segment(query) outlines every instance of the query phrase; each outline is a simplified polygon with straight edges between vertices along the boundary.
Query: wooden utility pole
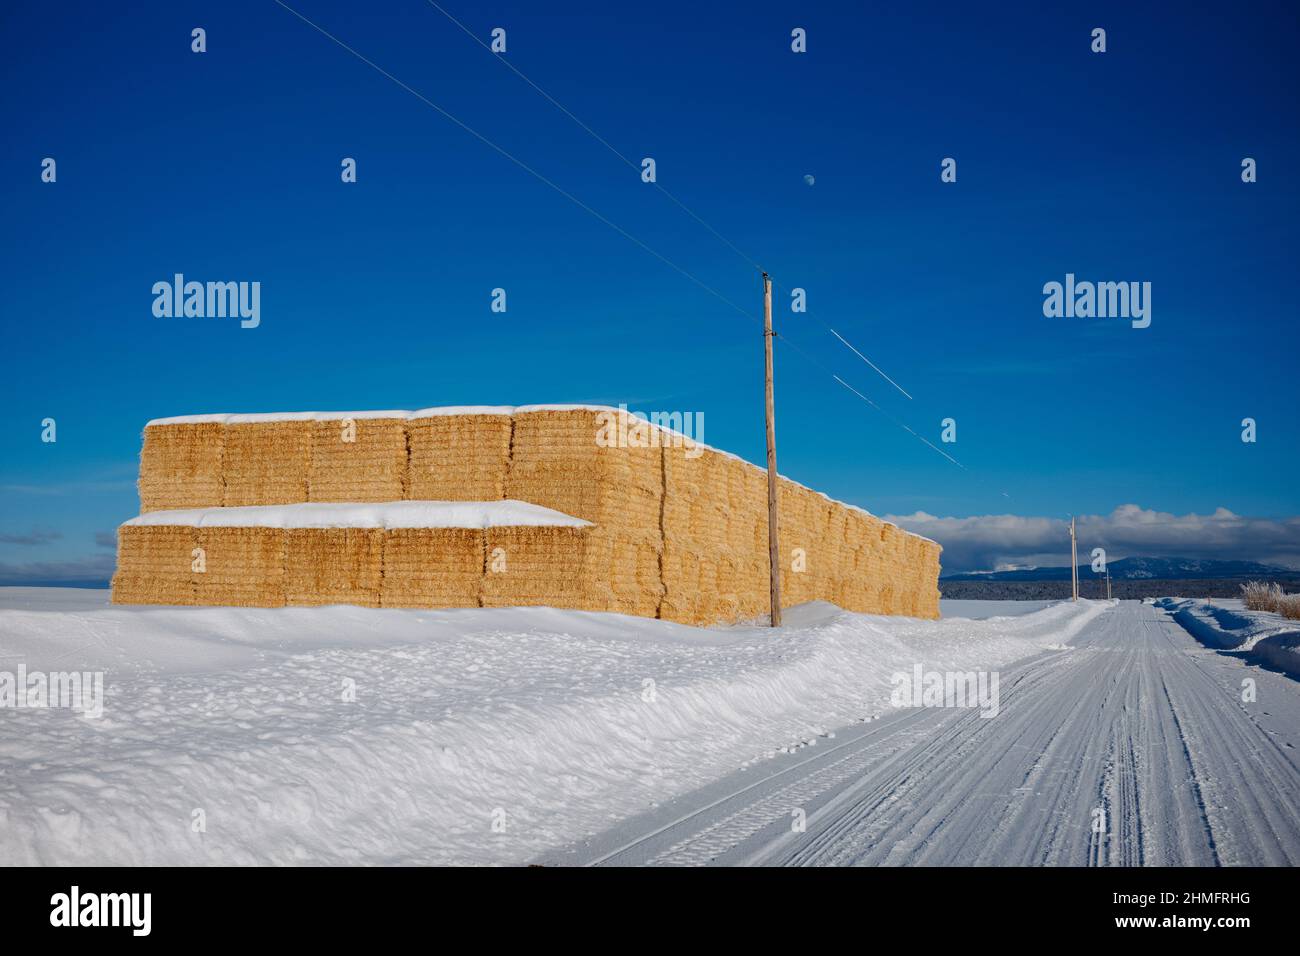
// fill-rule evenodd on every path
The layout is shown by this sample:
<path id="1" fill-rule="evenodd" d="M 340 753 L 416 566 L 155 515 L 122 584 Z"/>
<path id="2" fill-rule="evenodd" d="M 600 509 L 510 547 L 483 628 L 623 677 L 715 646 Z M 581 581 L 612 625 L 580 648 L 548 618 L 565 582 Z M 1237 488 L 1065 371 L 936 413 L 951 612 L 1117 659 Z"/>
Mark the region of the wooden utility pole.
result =
<path id="1" fill-rule="evenodd" d="M 780 569 L 780 553 L 778 535 L 778 478 L 775 439 L 773 378 L 773 341 L 771 287 L 770 276 L 763 272 L 764 296 L 765 386 L 768 501 L 768 526 L 770 573 L 770 618 L 772 627 L 781 626 Z"/>
<path id="2" fill-rule="evenodd" d="M 1108 567 L 1106 570 L 1106 595 L 1108 601 L 1112 599 L 1111 582 Z"/>
<path id="3" fill-rule="evenodd" d="M 1070 529 L 1072 556 L 1072 600 L 1077 602 L 1079 597 L 1078 584 L 1077 545 L 1075 519 L 1072 514 Z"/>

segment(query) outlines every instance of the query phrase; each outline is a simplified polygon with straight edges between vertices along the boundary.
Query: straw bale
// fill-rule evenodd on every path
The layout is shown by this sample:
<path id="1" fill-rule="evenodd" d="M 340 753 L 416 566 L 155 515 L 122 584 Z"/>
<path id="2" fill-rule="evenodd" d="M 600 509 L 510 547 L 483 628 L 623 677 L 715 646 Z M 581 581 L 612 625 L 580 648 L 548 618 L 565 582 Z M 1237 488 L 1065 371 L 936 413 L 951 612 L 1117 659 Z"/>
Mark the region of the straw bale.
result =
<path id="1" fill-rule="evenodd" d="M 171 509 L 219 506 L 223 501 L 222 448 L 223 433 L 222 424 L 215 422 L 193 423 L 149 426 L 145 428 L 138 487 L 142 512 Z"/>
<path id="2" fill-rule="evenodd" d="M 385 607 L 476 607 L 480 605 L 480 596 L 485 568 L 485 531 L 473 528 L 407 528 L 386 531 L 383 549 L 383 573 L 381 587 L 381 604 Z"/>
<path id="3" fill-rule="evenodd" d="M 196 529 L 183 526 L 123 526 L 118 529 L 118 547 L 117 566 L 111 582 L 111 602 L 118 604 L 154 604 L 190 606 L 196 604 L 194 576 L 192 572 L 193 550 L 199 546 Z"/>
<path id="4" fill-rule="evenodd" d="M 407 497 L 419 500 L 459 500 L 482 501 L 506 498 L 506 480 L 510 456 L 512 421 L 510 415 L 468 415 L 441 415 L 415 419 L 407 423 L 410 454 Z"/>
<path id="5" fill-rule="evenodd" d="M 195 603 L 203 605 L 278 607 L 286 604 L 285 581 L 285 533 L 282 529 L 258 527 L 201 527 L 197 529 L 198 544 L 204 551 L 206 571 L 195 574 Z"/>
<path id="6" fill-rule="evenodd" d="M 701 591 L 702 571 L 702 555 L 709 550 L 709 535 L 704 525 L 713 510 L 705 492 L 712 456 L 708 453 L 698 457 L 690 457 L 671 449 L 665 451 L 662 459 L 665 489 L 662 512 L 663 555 L 662 576 L 664 591 L 660 613 L 663 618 L 684 623 L 705 623 L 707 611 Z"/>
<path id="7" fill-rule="evenodd" d="M 313 438 L 313 422 L 304 420 L 287 420 L 250 423 L 227 424 L 224 431 L 223 450 L 224 506 L 239 506 L 301 503 L 307 501 Z"/>
<path id="8" fill-rule="evenodd" d="M 611 414 L 588 409 L 557 411 L 537 411 L 515 414 L 506 496 L 532 502 L 592 522 L 599 526 L 652 537 L 658 536 L 659 496 L 662 492 L 661 448 L 648 447 L 620 447 L 597 444 L 602 427 L 602 415 Z"/>
<path id="9" fill-rule="evenodd" d="M 793 605 L 820 598 L 831 600 L 832 596 L 825 587 L 819 587 L 815 575 L 838 562 L 837 542 L 813 535 L 814 519 L 811 512 L 813 507 L 806 490 L 789 482 L 778 482 L 778 509 L 782 594 L 782 605 Z M 802 572 L 794 572 L 795 549 L 800 549 L 805 553 L 808 569 Z"/>
<path id="10" fill-rule="evenodd" d="M 623 613 L 654 617 L 657 613 L 663 596 L 661 577 L 661 548 L 655 541 L 633 540 L 622 536 L 610 536 L 609 583 L 614 602 L 610 609 Z M 602 537 L 597 531 L 595 537 Z"/>
<path id="11" fill-rule="evenodd" d="M 405 419 L 392 418 L 358 418 L 353 420 L 355 441 L 345 441 L 344 419 L 312 421 L 312 448 L 309 475 L 308 500 L 327 502 L 375 502 L 401 500 L 406 497 L 407 467 L 408 456 Z"/>
<path id="12" fill-rule="evenodd" d="M 341 603 L 372 607 L 380 606 L 385 531 L 378 529 L 355 528 L 310 529 L 286 530 L 286 603 L 295 607 Z"/>
<path id="13" fill-rule="evenodd" d="M 482 606 L 490 607 L 543 605 L 582 610 L 609 611 L 616 602 L 612 591 L 597 570 L 608 568 L 608 539 L 592 536 L 590 527 L 513 526 L 490 528 L 486 531 L 487 570 L 482 579 Z"/>

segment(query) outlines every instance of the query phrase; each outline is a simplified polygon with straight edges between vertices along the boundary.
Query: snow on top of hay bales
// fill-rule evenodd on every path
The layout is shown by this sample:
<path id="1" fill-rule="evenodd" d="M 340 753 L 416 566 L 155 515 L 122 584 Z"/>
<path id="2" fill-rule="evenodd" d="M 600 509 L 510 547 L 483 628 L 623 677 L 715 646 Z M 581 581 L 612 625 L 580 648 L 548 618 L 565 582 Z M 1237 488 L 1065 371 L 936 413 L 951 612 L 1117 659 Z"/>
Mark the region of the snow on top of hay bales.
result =
<path id="1" fill-rule="evenodd" d="M 128 520 L 123 526 L 260 527 L 274 528 L 366 528 L 395 529 L 418 528 L 485 528 L 526 526 L 587 527 L 589 522 L 531 503 L 506 499 L 490 501 L 397 501 L 378 503 L 309 503 L 153 511 Z"/>
<path id="2" fill-rule="evenodd" d="M 597 406 L 538 406 L 526 407 L 477 405 L 473 406 L 443 406 L 414 410 L 322 411 L 253 413 L 221 413 L 175 416 L 150 420 L 145 427 L 169 425 L 209 423 L 228 424 L 252 424 L 283 421 L 327 421 L 381 419 L 409 420 L 433 417 L 463 415 L 484 415 L 509 416 L 518 411 L 548 408 L 555 410 Z"/>
<path id="3" fill-rule="evenodd" d="M 246 414 L 203 414 L 153 419 L 146 426 L 209 423 L 240 424 L 282 421 L 336 421 L 346 419 L 414 419 L 461 415 L 489 415 L 510 416 L 535 412 L 593 411 L 619 413 L 621 409 L 605 405 L 581 403 L 567 404 L 540 404 L 513 406 L 444 406 L 413 410 L 356 411 L 336 412 L 281 412 Z M 726 456 L 765 473 L 766 469 L 733 453 L 699 442 L 659 423 L 646 423 L 660 431 L 682 438 L 698 447 L 717 454 Z M 835 499 L 786 476 L 780 477 L 805 490 L 820 496 L 832 504 L 848 508 L 879 520 L 885 521 L 865 508 Z M 938 544 L 926 536 L 900 528 L 904 533 L 931 543 Z M 891 522 L 883 522 L 894 527 L 899 527 Z"/>
<path id="4" fill-rule="evenodd" d="M 512 406 L 446 406 L 426 408 L 409 413 L 409 417 L 413 419 L 463 415 L 477 415 L 512 416 L 517 409 Z"/>

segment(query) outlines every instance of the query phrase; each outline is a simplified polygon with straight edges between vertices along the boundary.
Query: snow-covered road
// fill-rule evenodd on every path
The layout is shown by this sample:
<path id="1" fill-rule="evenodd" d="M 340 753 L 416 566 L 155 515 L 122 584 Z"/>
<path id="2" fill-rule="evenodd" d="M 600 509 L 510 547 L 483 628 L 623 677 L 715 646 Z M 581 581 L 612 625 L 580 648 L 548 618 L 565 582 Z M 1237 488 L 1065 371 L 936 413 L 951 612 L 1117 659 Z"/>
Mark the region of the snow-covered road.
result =
<path id="1" fill-rule="evenodd" d="M 1295 865 L 1300 853 L 1300 683 L 1200 645 L 1159 608 L 1125 601 L 1113 610 L 1092 619 L 1064 650 L 1048 651 L 1001 670 L 999 714 L 990 720 L 967 708 L 901 709 L 837 734 L 831 745 L 780 757 L 740 771 L 583 842 L 541 857 L 551 864 L 1034 865 Z M 1256 700 L 1243 700 L 1248 680 L 1255 681 Z"/>

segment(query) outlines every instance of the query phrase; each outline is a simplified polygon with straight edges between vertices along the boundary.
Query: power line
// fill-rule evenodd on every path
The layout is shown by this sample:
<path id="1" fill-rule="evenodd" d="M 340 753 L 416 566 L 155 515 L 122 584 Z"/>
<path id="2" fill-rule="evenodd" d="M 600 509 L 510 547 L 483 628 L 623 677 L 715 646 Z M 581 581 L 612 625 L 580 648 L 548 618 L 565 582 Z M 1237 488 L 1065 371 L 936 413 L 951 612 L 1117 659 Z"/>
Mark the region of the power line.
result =
<path id="1" fill-rule="evenodd" d="M 778 337 L 794 350 L 803 358 L 823 371 L 835 381 L 900 428 L 907 432 L 960 468 L 964 471 L 969 471 L 960 461 L 941 449 L 905 423 L 885 410 L 877 403 L 852 386 L 835 373 L 782 333 L 777 333 Z"/>
<path id="2" fill-rule="evenodd" d="M 859 350 L 838 331 L 823 320 L 804 311 L 804 317 L 813 319 L 822 326 L 866 364 L 908 399 L 912 400 L 913 396 L 909 393 Z"/>
<path id="3" fill-rule="evenodd" d="M 490 46 L 458 19 L 433 0 L 426 0 L 430 5 L 491 54 L 504 65 L 630 168 L 639 171 L 640 166 L 615 147 L 502 55 L 492 51 Z M 763 271 L 761 265 L 655 180 L 651 183 L 664 195 L 694 219 L 759 272 Z"/>
<path id="4" fill-rule="evenodd" d="M 461 21 L 434 0 L 427 0 L 428 4 L 436 10 L 538 93 L 631 169 L 640 170 L 639 165 L 623 153 L 502 55 L 493 51 L 488 44 Z M 651 183 L 665 196 L 759 272 L 765 272 L 760 264 L 668 190 L 655 180 Z M 910 400 L 911 395 L 837 331 L 822 320 L 817 321 L 890 384 Z M 773 278 L 773 286 L 778 285 Z"/>
<path id="5" fill-rule="evenodd" d="M 910 400 L 912 396 L 864 355 L 855 347 L 843 337 L 840 333 L 830 326 L 826 326 L 829 331 L 855 354 Z"/>
<path id="6" fill-rule="evenodd" d="M 280 6 L 382 75 L 497 152 L 624 237 L 663 262 L 701 288 L 742 314 L 752 318 L 744 309 L 679 265 L 657 251 L 551 180 L 501 147 L 419 92 L 280 0 L 273 0 Z"/>
<path id="7" fill-rule="evenodd" d="M 588 213 L 661 261 L 745 317 L 757 321 L 762 321 L 679 265 L 627 231 L 479 132 L 288 5 L 281 0 L 273 1 L 327 38 L 473 136 Z M 964 470 L 965 466 L 930 442 L 910 427 L 885 411 L 877 404 L 855 389 L 787 337 L 780 335 L 796 352 L 831 376 L 839 384 L 852 392 L 891 421 Z"/>

